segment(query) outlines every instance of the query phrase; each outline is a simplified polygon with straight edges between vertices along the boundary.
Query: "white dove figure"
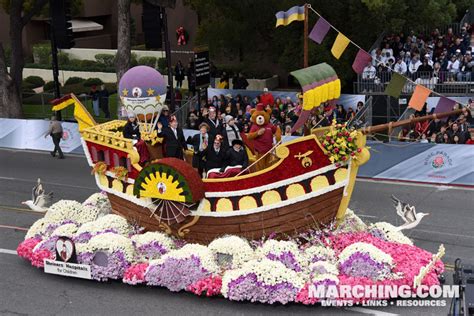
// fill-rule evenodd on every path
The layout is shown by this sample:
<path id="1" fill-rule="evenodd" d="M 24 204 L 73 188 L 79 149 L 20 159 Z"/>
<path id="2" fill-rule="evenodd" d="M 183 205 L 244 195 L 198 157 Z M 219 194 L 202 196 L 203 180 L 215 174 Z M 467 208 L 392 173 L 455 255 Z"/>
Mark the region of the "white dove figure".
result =
<path id="1" fill-rule="evenodd" d="M 417 213 L 414 206 L 408 205 L 410 204 L 400 201 L 399 199 L 392 195 L 392 199 L 395 205 L 395 209 L 397 210 L 397 214 L 402 218 L 405 223 L 401 226 L 395 227 L 398 232 L 405 229 L 411 229 L 415 227 L 420 223 L 422 218 L 431 214 L 429 213 Z"/>
<path id="2" fill-rule="evenodd" d="M 396 227 L 397 232 L 398 231 L 415 228 L 420 222 L 422 218 L 430 214 L 428 213 L 416 213 L 415 207 L 403 202 L 394 196 L 392 195 L 391 197 L 393 201 L 398 214 L 402 219 L 405 223 L 403 225 Z"/>
<path id="3" fill-rule="evenodd" d="M 44 213 L 47 211 L 47 207 L 49 203 L 50 203 L 53 196 L 52 192 L 45 194 L 43 187 L 41 183 L 40 178 L 38 178 L 37 183 L 37 185 L 33 188 L 32 193 L 32 200 L 28 200 L 21 203 L 25 205 L 26 205 L 32 210 L 36 212 L 39 212 Z"/>

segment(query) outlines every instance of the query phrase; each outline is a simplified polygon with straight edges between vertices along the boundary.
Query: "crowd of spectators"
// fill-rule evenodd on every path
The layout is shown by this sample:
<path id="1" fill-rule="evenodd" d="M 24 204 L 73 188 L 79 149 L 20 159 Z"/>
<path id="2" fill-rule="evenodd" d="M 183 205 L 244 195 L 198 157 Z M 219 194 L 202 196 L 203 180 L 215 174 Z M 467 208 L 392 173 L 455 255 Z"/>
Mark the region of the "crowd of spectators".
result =
<path id="1" fill-rule="evenodd" d="M 363 108 L 363 103 L 361 102 L 354 106 L 346 106 L 347 110 L 340 104 L 324 107 L 324 111 L 319 112 L 314 110 L 304 126 L 295 131 L 292 130 L 300 115 L 302 108 L 299 100 L 293 100 L 290 96 L 284 97 L 274 97 L 266 88 L 263 93 L 257 97 L 253 99 L 247 96 L 237 95 L 235 97 L 230 94 L 217 96 L 207 100 L 202 100 L 199 110 L 193 110 L 188 114 L 187 123 L 187 128 L 198 130 L 200 124 L 208 119 L 210 109 L 215 110 L 224 134 L 230 134 L 225 136 L 231 139 L 234 132 L 233 129 L 225 129 L 230 124 L 237 127 L 238 131 L 247 133 L 250 129 L 251 125 L 251 110 L 259 103 L 263 103 L 266 107 L 271 109 L 271 114 L 270 123 L 280 127 L 283 135 L 288 136 L 300 136 L 304 134 L 304 128 L 311 128 L 331 125 L 334 119 L 339 123 L 346 122 L 354 117 L 356 112 Z"/>
<path id="2" fill-rule="evenodd" d="M 418 141 L 422 143 L 462 144 L 467 144 L 474 145 L 474 133 L 470 133 L 470 128 L 474 128 L 474 120 L 473 116 L 474 110 L 474 101 L 469 100 L 469 107 L 463 107 L 461 115 L 451 116 L 446 119 L 437 119 L 429 121 L 419 122 L 404 127 L 400 132 L 398 136 L 398 141 Z M 413 114 L 410 118 L 426 114 L 424 111 Z M 456 105 L 454 109 L 458 109 L 460 105 Z"/>
<path id="3" fill-rule="evenodd" d="M 466 23 L 455 33 L 452 28 L 448 28 L 445 34 L 441 34 L 438 28 L 428 35 L 418 35 L 412 31 L 408 34 L 402 33 L 389 35 L 384 38 L 380 47 L 371 51 L 372 61 L 363 69 L 362 78 L 365 82 L 384 83 L 390 81 L 393 71 L 406 76 L 415 81 L 421 79 L 433 84 L 455 81 L 474 81 L 474 55 L 474 26 Z"/>

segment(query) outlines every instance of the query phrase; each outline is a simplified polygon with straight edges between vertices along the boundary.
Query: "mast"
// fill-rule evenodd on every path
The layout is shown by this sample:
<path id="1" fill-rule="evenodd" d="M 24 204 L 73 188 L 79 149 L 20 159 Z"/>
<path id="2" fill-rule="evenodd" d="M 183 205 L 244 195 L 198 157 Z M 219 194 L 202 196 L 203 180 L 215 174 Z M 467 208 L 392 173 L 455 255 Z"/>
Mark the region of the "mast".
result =
<path id="1" fill-rule="evenodd" d="M 418 117 L 411 119 L 401 120 L 403 121 L 392 122 L 384 124 L 366 127 L 364 127 L 360 130 L 363 134 L 367 134 L 379 132 L 387 130 L 391 131 L 391 129 L 401 126 L 433 119 L 439 119 L 462 113 L 462 109 L 452 111 L 434 114 Z"/>

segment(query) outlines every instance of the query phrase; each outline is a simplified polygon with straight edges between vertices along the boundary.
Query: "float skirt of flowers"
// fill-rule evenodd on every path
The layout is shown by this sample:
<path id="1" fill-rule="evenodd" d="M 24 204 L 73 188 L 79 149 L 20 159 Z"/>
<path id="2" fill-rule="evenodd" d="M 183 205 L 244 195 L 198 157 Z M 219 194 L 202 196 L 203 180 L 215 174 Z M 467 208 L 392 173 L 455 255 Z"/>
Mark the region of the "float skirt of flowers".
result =
<path id="1" fill-rule="evenodd" d="M 220 295 L 230 300 L 259 302 L 267 304 L 296 302 L 302 304 L 315 304 L 319 300 L 309 296 L 309 286 L 320 285 L 363 285 L 407 285 L 414 290 L 414 277 L 431 262 L 433 255 L 413 245 L 412 241 L 400 232 L 395 231 L 393 226 L 383 222 L 366 225 L 349 209 L 346 217 L 338 227 L 333 226 L 317 231 L 309 231 L 296 238 L 283 241 L 270 238 L 257 242 L 250 242 L 240 237 L 228 235 L 215 240 L 207 246 L 195 244 L 187 244 L 163 234 L 155 232 L 141 233 L 122 218 L 115 215 L 106 214 L 110 208 L 104 194 L 95 194 L 83 204 L 73 201 L 60 201 L 52 209 L 52 213 L 34 223 L 17 249 L 18 255 L 37 267 L 42 269 L 44 258 L 53 259 L 55 255 L 55 243 L 58 237 L 69 237 L 75 241 L 78 263 L 91 265 L 92 279 L 99 281 L 114 279 L 132 285 L 163 286 L 172 291 L 186 291 L 199 295 L 213 296 Z M 438 260 L 423 279 L 422 285 L 439 285 L 438 277 L 444 270 L 444 264 Z"/>

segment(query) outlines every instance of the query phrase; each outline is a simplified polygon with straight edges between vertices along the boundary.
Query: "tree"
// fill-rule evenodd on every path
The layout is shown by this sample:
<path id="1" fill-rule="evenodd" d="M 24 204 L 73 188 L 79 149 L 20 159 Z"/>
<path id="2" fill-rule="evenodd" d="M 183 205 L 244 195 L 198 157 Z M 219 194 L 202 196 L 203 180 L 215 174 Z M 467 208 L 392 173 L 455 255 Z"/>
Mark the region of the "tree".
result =
<path id="1" fill-rule="evenodd" d="M 24 59 L 22 43 L 23 39 L 22 35 L 23 29 L 30 21 L 33 16 L 39 13 L 49 0 L 2 0 L 0 4 L 10 17 L 10 34 L 9 34 L 11 53 L 10 58 L 10 71 L 7 70 L 7 66 L 4 45 L 5 44 L 0 42 L 0 117 L 6 117 L 17 118 L 22 117 L 21 86 L 23 74 L 24 63 Z"/>
<path id="2" fill-rule="evenodd" d="M 131 0 L 118 0 L 118 23 L 117 46 L 117 51 L 115 63 L 116 67 L 117 85 L 118 83 L 125 72 L 130 68 L 131 60 L 131 37 L 130 33 L 131 19 L 130 10 Z"/>
<path id="3" fill-rule="evenodd" d="M 218 66 L 223 64 L 243 67 L 245 71 L 252 69 L 261 69 L 273 73 L 284 75 L 291 71 L 302 67 L 303 55 L 303 22 L 294 22 L 288 26 L 275 28 L 275 13 L 281 10 L 285 11 L 297 4 L 291 0 L 277 0 L 255 1 L 251 0 L 231 1 L 207 0 L 185 0 L 198 14 L 200 21 L 197 38 L 197 44 L 208 44 L 211 56 Z M 406 29 L 420 30 L 422 28 L 442 26 L 453 21 L 457 16 L 457 4 L 469 0 L 431 0 L 423 1 L 401 0 L 359 0 L 349 1 L 339 0 L 325 1 L 309 0 L 308 3 L 345 35 L 365 49 L 368 50 L 382 31 L 398 31 Z M 350 47 L 338 61 L 331 56 L 330 50 L 337 33 L 332 30 L 322 44 L 318 45 L 310 40 L 309 55 L 310 65 L 326 61 L 335 68 L 347 88 L 354 75 L 351 65 L 357 49 Z M 310 29 L 318 19 L 317 15 L 310 11 L 309 18 Z"/>

